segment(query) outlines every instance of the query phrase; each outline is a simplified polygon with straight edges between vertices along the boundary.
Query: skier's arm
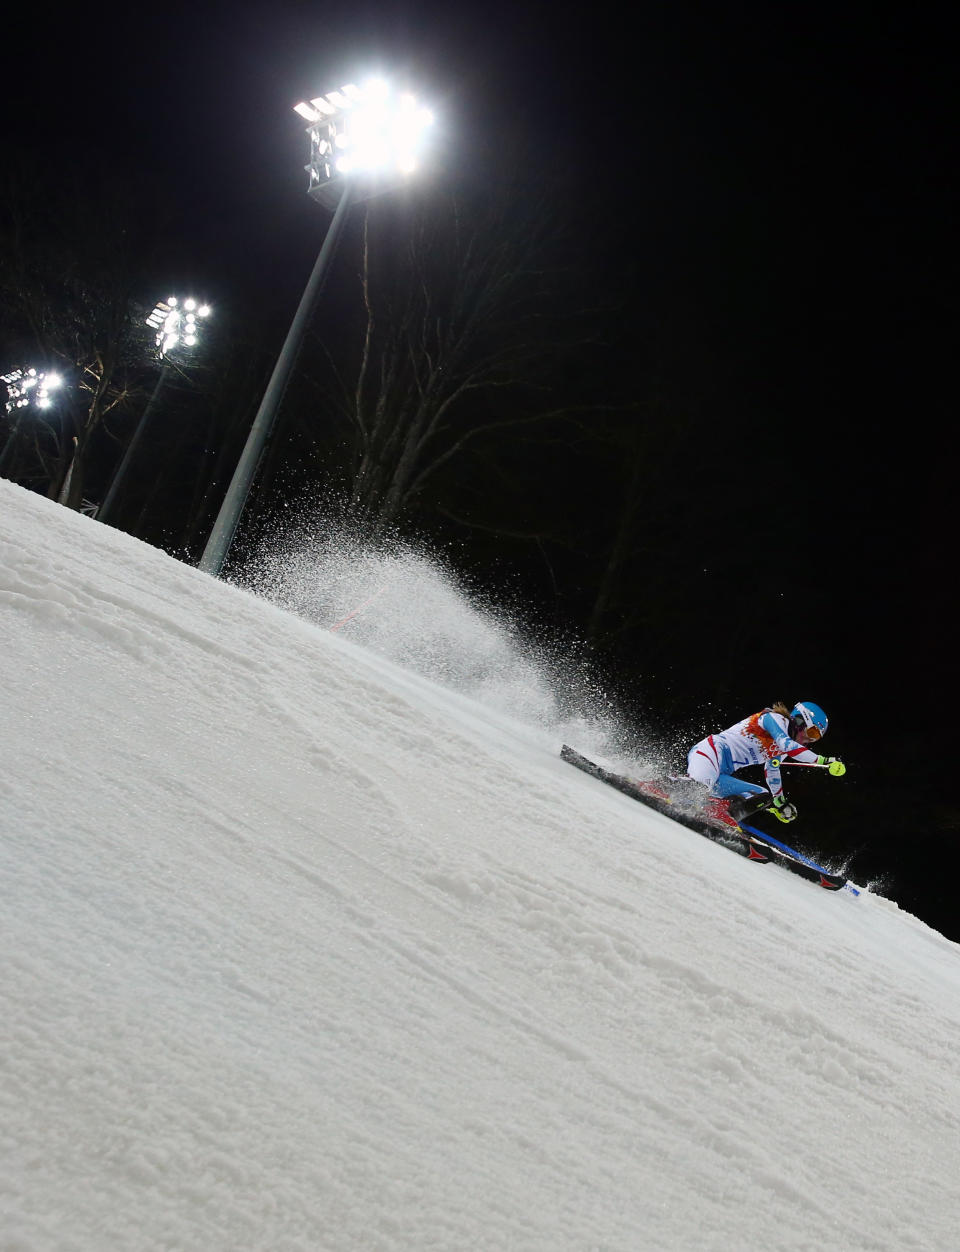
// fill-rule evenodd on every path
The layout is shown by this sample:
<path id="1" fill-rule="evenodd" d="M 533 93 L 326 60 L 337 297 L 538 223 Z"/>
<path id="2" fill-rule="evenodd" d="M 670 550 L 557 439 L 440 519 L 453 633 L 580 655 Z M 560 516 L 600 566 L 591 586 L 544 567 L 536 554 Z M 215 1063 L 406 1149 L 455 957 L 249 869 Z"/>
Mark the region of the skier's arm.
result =
<path id="1" fill-rule="evenodd" d="M 815 753 L 804 747 L 792 739 L 782 725 L 780 720 L 773 713 L 766 713 L 761 721 L 761 726 L 774 740 L 780 757 L 804 764 L 813 765 L 819 763 L 821 758 Z"/>
<path id="2" fill-rule="evenodd" d="M 780 758 L 775 757 L 765 761 L 764 768 L 765 782 L 772 796 L 776 799 L 783 795 L 783 791 L 780 767 Z"/>
<path id="3" fill-rule="evenodd" d="M 807 764 L 817 764 L 820 758 L 789 737 L 780 717 L 768 712 L 761 720 L 761 727 L 773 739 L 778 753 L 764 761 L 765 782 L 775 800 L 783 798 L 783 789 L 780 768 L 780 760 L 787 759 Z"/>

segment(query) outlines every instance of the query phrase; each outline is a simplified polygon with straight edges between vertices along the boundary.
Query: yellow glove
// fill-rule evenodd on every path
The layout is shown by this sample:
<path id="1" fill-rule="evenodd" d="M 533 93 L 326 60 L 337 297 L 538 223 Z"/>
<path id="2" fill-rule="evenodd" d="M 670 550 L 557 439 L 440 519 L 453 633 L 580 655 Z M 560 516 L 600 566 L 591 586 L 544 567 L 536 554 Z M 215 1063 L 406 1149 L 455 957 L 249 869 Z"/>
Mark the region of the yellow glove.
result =
<path id="1" fill-rule="evenodd" d="M 773 804 L 770 810 L 781 822 L 788 823 L 796 819 L 797 815 L 797 808 L 791 803 L 787 801 L 782 794 L 774 799 Z"/>
<path id="2" fill-rule="evenodd" d="M 818 765 L 826 765 L 831 776 L 838 777 L 843 776 L 846 772 L 846 766 L 839 758 L 820 756 L 818 759 Z"/>

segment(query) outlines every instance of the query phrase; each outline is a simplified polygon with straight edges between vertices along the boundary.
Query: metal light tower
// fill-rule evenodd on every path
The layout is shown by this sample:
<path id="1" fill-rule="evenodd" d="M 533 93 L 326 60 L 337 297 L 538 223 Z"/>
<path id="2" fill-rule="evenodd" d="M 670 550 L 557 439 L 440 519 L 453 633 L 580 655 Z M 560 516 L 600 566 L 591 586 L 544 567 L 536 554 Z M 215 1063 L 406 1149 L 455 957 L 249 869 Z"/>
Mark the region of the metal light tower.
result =
<path id="1" fill-rule="evenodd" d="M 361 88 L 351 85 L 295 106 L 295 111 L 309 123 L 310 161 L 305 167 L 309 177 L 308 193 L 329 209 L 337 208 L 344 183 L 348 178 L 362 185 L 362 199 L 388 191 L 417 170 L 426 146 L 426 133 L 433 120 L 432 114 L 408 92 L 396 92 L 382 79 L 371 79 Z"/>
<path id="2" fill-rule="evenodd" d="M 146 320 L 146 324 L 156 331 L 155 341 L 159 358 L 166 358 L 172 350 L 180 345 L 191 347 L 196 345 L 200 331 L 200 320 L 208 317 L 211 312 L 210 306 L 189 298 L 180 303 L 177 297 L 171 296 L 165 301 L 159 302 Z"/>
<path id="3" fill-rule="evenodd" d="M 285 391 L 351 204 L 395 188 L 416 170 L 433 116 L 408 93 L 397 93 L 382 79 L 374 79 L 359 87 L 352 84 L 295 106 L 295 111 L 309 123 L 310 161 L 305 167 L 309 177 L 308 193 L 334 214 L 258 410 L 249 435 L 198 567 L 215 575 L 219 574 L 235 533 L 264 448 Z"/>
<path id="4" fill-rule="evenodd" d="M 14 419 L 0 458 L 0 472 L 5 467 L 13 449 L 21 419 L 31 406 L 45 411 L 55 402 L 52 394 L 62 386 L 62 378 L 57 373 L 46 373 L 33 368 L 14 369 L 0 377 L 7 389 L 6 413 Z"/>
<path id="5" fill-rule="evenodd" d="M 98 520 L 106 522 L 115 504 L 118 491 L 127 473 L 136 448 L 155 411 L 170 376 L 172 366 L 179 357 L 179 350 L 190 350 L 198 343 L 201 321 L 211 314 L 211 307 L 190 297 L 181 303 L 177 297 L 171 296 L 165 301 L 160 301 L 146 319 L 146 324 L 155 331 L 156 356 L 161 362 L 161 369 L 154 389 L 121 460 L 105 497 L 96 514 Z"/>
<path id="6" fill-rule="evenodd" d="M 63 385 L 60 375 L 39 372 L 34 368 L 17 369 L 1 376 L 0 381 L 7 385 L 8 397 L 5 408 L 8 414 L 32 404 L 41 409 L 47 409 L 53 402 L 50 393 Z"/>

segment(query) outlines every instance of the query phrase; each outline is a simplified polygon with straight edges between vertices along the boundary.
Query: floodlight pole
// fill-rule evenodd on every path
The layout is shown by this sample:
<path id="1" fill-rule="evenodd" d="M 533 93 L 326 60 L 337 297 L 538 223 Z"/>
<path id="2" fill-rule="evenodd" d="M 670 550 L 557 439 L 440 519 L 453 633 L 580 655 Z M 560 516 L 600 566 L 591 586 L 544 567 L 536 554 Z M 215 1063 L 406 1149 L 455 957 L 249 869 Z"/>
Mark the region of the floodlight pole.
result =
<path id="1" fill-rule="evenodd" d="M 0 452 L 0 473 L 1 475 L 13 453 L 22 418 L 21 413 L 17 410 L 15 416 L 11 424 L 2 452 Z"/>
<path id="2" fill-rule="evenodd" d="M 164 356 L 159 375 L 149 401 L 128 444 L 119 466 L 115 473 L 107 494 L 96 514 L 98 521 L 107 522 L 116 501 L 118 490 L 125 477 L 137 446 L 158 405 L 159 399 L 169 378 L 171 366 L 168 357 Z"/>
<path id="3" fill-rule="evenodd" d="M 24 380 L 34 378 L 41 394 L 46 386 L 49 395 L 49 387 L 56 387 L 60 385 L 59 378 L 44 386 L 43 381 L 47 376 L 43 373 L 38 373 L 35 369 L 27 370 L 19 369 L 3 376 L 0 380 L 7 385 L 7 391 L 12 403 L 15 396 L 22 397 L 27 387 L 18 386 Z M 13 411 L 14 418 L 10 425 L 3 448 L 0 452 L 0 474 L 4 470 L 14 450 L 22 420 L 21 404 L 17 404 Z M 11 406 L 8 402 L 7 415 L 11 410 Z"/>
<path id="4" fill-rule="evenodd" d="M 353 180 L 348 178 L 344 180 L 339 201 L 254 420 L 244 448 L 197 568 L 214 575 L 219 575 L 236 530 L 265 445 L 273 425 L 333 256 L 353 197 Z"/>

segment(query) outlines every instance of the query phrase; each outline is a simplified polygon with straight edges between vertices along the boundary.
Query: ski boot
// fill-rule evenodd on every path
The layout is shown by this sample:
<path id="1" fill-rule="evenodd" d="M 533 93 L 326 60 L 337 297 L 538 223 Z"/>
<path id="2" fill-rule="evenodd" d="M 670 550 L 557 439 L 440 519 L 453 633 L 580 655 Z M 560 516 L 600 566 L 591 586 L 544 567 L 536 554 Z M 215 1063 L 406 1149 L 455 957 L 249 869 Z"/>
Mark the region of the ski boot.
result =
<path id="1" fill-rule="evenodd" d="M 729 812 L 731 817 L 739 823 L 764 810 L 773 810 L 775 803 L 773 797 L 767 792 L 735 796 L 729 800 Z"/>

